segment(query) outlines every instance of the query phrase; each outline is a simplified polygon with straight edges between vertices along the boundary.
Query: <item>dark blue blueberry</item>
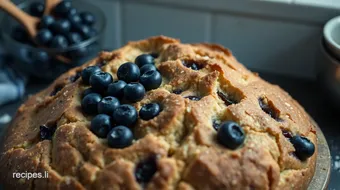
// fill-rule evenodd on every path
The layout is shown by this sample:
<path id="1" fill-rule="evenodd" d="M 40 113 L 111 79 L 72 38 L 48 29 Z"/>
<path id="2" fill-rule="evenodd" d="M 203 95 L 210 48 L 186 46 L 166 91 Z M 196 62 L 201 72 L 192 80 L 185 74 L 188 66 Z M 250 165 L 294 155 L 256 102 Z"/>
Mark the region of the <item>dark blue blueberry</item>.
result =
<path id="1" fill-rule="evenodd" d="M 156 71 L 157 71 L 157 68 L 152 64 L 147 64 L 143 66 L 140 68 L 140 75 L 142 75 L 147 72 L 151 70 Z"/>
<path id="2" fill-rule="evenodd" d="M 153 70 L 152 70 L 145 72 L 140 78 L 140 83 L 144 86 L 146 90 L 150 90 L 158 88 L 161 84 L 162 82 L 162 78 L 161 74 L 157 71 Z"/>
<path id="3" fill-rule="evenodd" d="M 81 22 L 81 16 L 80 18 L 79 14 L 70 14 L 67 16 L 69 21 L 72 25 L 81 24 L 82 20 Z"/>
<path id="4" fill-rule="evenodd" d="M 63 17 L 68 14 L 68 13 L 72 7 L 72 5 L 71 1 L 67 0 L 63 0 L 58 4 L 57 4 L 53 10 L 52 9 L 52 14 L 53 12 L 54 16 L 60 17 Z"/>
<path id="5" fill-rule="evenodd" d="M 51 24 L 54 24 L 55 20 L 52 16 L 48 15 L 45 16 L 44 15 L 38 25 L 38 28 L 41 29 L 51 29 L 49 28 L 53 25 Z"/>
<path id="6" fill-rule="evenodd" d="M 315 147 L 314 145 L 308 138 L 297 135 L 291 138 L 290 141 L 293 145 L 295 149 L 295 154 L 300 160 L 304 161 L 306 160 L 313 155 L 315 151 Z"/>
<path id="7" fill-rule="evenodd" d="M 217 138 L 220 144 L 230 149 L 235 149 L 241 145 L 242 145 L 245 139 L 245 133 L 243 129 L 238 124 L 234 122 L 229 121 L 221 124 L 218 130 L 217 134 Z"/>
<path id="8" fill-rule="evenodd" d="M 37 36 L 36 34 L 35 40 L 38 44 L 42 45 L 46 45 L 50 43 L 53 37 L 53 35 L 51 31 L 47 29 L 43 29 L 39 31 L 38 30 Z"/>
<path id="9" fill-rule="evenodd" d="M 60 35 L 55 35 L 57 36 L 54 36 L 50 44 L 51 49 L 52 48 L 59 49 L 64 49 L 68 47 L 68 42 L 66 38 L 64 36 Z"/>
<path id="10" fill-rule="evenodd" d="M 126 85 L 126 82 L 125 82 L 121 80 L 118 80 L 114 82 L 109 85 L 107 91 L 107 95 L 112 96 L 119 98 L 122 98 L 124 94 L 124 89 Z"/>
<path id="11" fill-rule="evenodd" d="M 54 34 L 58 34 L 67 35 L 71 28 L 71 25 L 69 21 L 65 19 L 60 19 L 62 20 L 58 20 L 53 23 L 52 23 L 51 27 L 50 27 L 52 31 Z"/>
<path id="12" fill-rule="evenodd" d="M 139 114 L 140 118 L 144 120 L 148 120 L 152 119 L 158 115 L 159 115 L 159 114 L 161 110 L 160 106 L 158 105 L 160 104 L 155 103 L 151 103 L 149 104 L 143 105 L 139 112 Z"/>
<path id="13" fill-rule="evenodd" d="M 40 139 L 43 140 L 51 140 L 54 133 L 56 129 L 56 127 L 49 127 L 45 125 L 41 125 L 43 126 L 40 126 Z"/>
<path id="14" fill-rule="evenodd" d="M 184 97 L 187 98 L 193 101 L 198 101 L 202 98 L 195 96 L 188 96 Z"/>
<path id="15" fill-rule="evenodd" d="M 84 68 L 81 74 L 82 78 L 84 84 L 89 84 L 89 80 L 91 75 L 97 72 L 100 72 L 101 71 L 100 67 L 96 66 L 88 66 L 90 67 L 86 67 L 85 70 Z"/>
<path id="16" fill-rule="evenodd" d="M 108 144 L 111 148 L 123 148 L 127 147 L 131 145 L 133 140 L 133 135 L 132 131 L 128 128 L 124 126 L 120 125 L 121 126 L 117 126 L 112 129 L 107 136 Z"/>
<path id="17" fill-rule="evenodd" d="M 32 61 L 35 62 L 33 63 L 38 65 L 36 66 L 47 63 L 49 60 L 49 55 L 44 51 L 33 51 L 31 57 L 32 55 Z"/>
<path id="18" fill-rule="evenodd" d="M 73 30 L 81 34 L 84 40 L 85 38 L 85 40 L 91 38 L 92 33 L 91 32 L 91 28 L 89 26 L 80 24 L 75 24 L 74 27 L 75 29 Z"/>
<path id="19" fill-rule="evenodd" d="M 98 113 L 103 114 L 112 115 L 114 111 L 120 104 L 119 100 L 117 98 L 110 96 L 106 96 L 108 97 L 104 97 L 98 104 Z"/>
<path id="20" fill-rule="evenodd" d="M 135 59 L 135 63 L 139 66 L 137 67 L 141 67 L 147 64 L 154 64 L 154 57 L 152 55 L 148 54 L 143 54 L 141 55 L 140 55 Z"/>
<path id="21" fill-rule="evenodd" d="M 92 26 L 95 22 L 96 21 L 95 17 L 92 13 L 88 12 L 83 12 L 79 14 L 81 15 L 80 16 L 82 20 L 82 23 L 88 25 L 88 26 Z"/>
<path id="22" fill-rule="evenodd" d="M 83 98 L 81 103 L 82 109 L 85 113 L 90 114 L 96 114 L 98 113 L 97 106 L 99 102 L 100 102 L 102 98 L 100 94 L 94 93 L 90 93 Z"/>
<path id="23" fill-rule="evenodd" d="M 102 72 L 97 72 L 91 75 L 89 81 L 92 88 L 98 92 L 102 92 L 106 91 L 107 87 L 112 83 L 113 79 L 110 73 L 104 72 L 100 71 Z"/>
<path id="24" fill-rule="evenodd" d="M 149 182 L 157 171 L 157 158 L 156 156 L 152 156 L 148 158 L 137 164 L 135 171 L 135 177 L 138 183 L 144 185 Z"/>
<path id="25" fill-rule="evenodd" d="M 124 98 L 129 101 L 132 102 L 136 102 L 142 100 L 145 94 L 145 89 L 143 85 L 137 82 L 134 82 L 127 84 L 124 89 Z"/>
<path id="26" fill-rule="evenodd" d="M 129 62 L 123 64 L 118 68 L 117 75 L 118 79 L 127 82 L 127 83 L 132 82 L 138 81 L 140 76 L 140 71 L 137 65 L 133 63 Z"/>
<path id="27" fill-rule="evenodd" d="M 95 135 L 101 138 L 106 138 L 109 132 L 112 128 L 111 117 L 105 114 L 98 114 L 92 119 L 90 129 Z"/>
<path id="28" fill-rule="evenodd" d="M 69 33 L 66 35 L 66 36 L 70 45 L 72 45 L 80 43 L 82 41 L 82 37 L 79 33 L 73 32 Z"/>
<path id="29" fill-rule="evenodd" d="M 14 27 L 11 33 L 12 38 L 17 41 L 19 42 L 26 43 L 28 41 L 29 37 L 29 36 L 25 29 L 24 28 L 20 26 L 15 26 L 17 27 Z"/>
<path id="30" fill-rule="evenodd" d="M 84 97 L 89 94 L 92 93 L 96 93 L 92 88 L 88 88 L 84 90 L 82 94 L 82 97 Z"/>
<path id="31" fill-rule="evenodd" d="M 67 14 L 67 16 L 78 14 L 76 13 L 78 12 L 76 8 L 72 7 L 73 8 L 70 8 Z"/>
<path id="32" fill-rule="evenodd" d="M 45 6 L 43 2 L 34 2 L 32 3 L 31 3 L 29 7 L 29 11 L 30 15 L 34 16 L 35 17 L 41 17 L 43 15 Z"/>
<path id="33" fill-rule="evenodd" d="M 117 125 L 119 125 L 130 126 L 136 122 L 138 115 L 137 117 L 137 112 L 135 108 L 135 107 L 132 106 L 127 104 L 122 104 L 124 105 L 121 105 L 117 108 L 116 109 L 113 114 L 113 119 Z"/>
<path id="34" fill-rule="evenodd" d="M 88 37 L 89 38 L 95 37 L 98 33 L 96 29 L 92 28 L 90 28 L 90 31 Z"/>

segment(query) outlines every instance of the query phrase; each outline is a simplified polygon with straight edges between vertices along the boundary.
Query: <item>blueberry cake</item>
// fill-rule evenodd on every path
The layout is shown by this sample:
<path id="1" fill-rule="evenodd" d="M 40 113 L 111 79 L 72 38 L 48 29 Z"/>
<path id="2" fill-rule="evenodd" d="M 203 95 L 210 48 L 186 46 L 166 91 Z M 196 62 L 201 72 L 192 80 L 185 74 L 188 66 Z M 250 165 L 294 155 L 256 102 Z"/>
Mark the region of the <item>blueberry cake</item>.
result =
<path id="1" fill-rule="evenodd" d="M 6 189 L 92 189 L 96 190 L 115 189 L 135 190 L 144 189 L 212 190 L 267 189 L 307 189 L 314 173 L 317 151 L 317 141 L 315 127 L 308 115 L 300 105 L 279 87 L 265 82 L 256 74 L 249 71 L 234 58 L 230 51 L 218 45 L 208 44 L 182 44 L 176 39 L 161 36 L 130 43 L 120 49 L 110 52 L 101 52 L 98 57 L 80 67 L 71 70 L 59 77 L 46 89 L 31 97 L 20 107 L 3 140 L 0 158 L 1 182 Z M 19 172 L 48 172 L 48 178 L 23 179 L 12 177 Z"/>

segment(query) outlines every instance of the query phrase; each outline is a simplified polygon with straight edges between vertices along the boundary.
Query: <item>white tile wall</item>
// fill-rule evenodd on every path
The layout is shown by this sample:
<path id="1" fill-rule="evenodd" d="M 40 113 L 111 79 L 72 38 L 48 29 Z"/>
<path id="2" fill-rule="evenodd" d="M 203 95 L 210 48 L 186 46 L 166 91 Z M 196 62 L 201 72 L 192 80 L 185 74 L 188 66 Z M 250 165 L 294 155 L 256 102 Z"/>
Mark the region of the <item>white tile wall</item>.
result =
<path id="1" fill-rule="evenodd" d="M 123 6 L 123 16 L 124 20 L 122 24 L 123 28 L 122 29 L 124 42 L 131 40 L 136 40 L 145 38 L 150 36 L 161 35 L 165 35 L 181 39 L 185 42 L 189 42 L 210 41 L 210 15 L 209 13 L 178 9 L 166 7 L 151 5 L 146 5 L 138 3 L 125 3 Z"/>
<path id="2" fill-rule="evenodd" d="M 213 27 L 213 41 L 217 43 L 221 43 L 232 50 L 240 62 L 241 62 L 250 68 L 257 70 L 306 77 L 314 76 L 314 69 L 315 59 L 321 33 L 320 27 L 312 26 L 262 18 L 241 17 L 239 16 L 227 15 L 225 16 L 216 16 L 213 20 L 217 21 Z"/>

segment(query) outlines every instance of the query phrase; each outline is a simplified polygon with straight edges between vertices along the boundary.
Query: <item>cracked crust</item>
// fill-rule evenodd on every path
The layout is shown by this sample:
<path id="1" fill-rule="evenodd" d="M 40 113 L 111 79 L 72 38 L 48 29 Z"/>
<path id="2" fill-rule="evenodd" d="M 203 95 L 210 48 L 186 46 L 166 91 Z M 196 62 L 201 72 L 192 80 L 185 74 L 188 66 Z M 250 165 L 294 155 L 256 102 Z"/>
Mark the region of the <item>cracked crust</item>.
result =
<path id="1" fill-rule="evenodd" d="M 306 136 L 316 145 L 315 127 L 301 106 L 286 93 L 277 86 L 269 84 L 247 69 L 236 60 L 228 50 L 218 45 L 204 44 L 182 44 L 177 40 L 161 36 L 130 43 L 122 48 L 111 52 L 103 52 L 95 59 L 81 67 L 73 69 L 59 77 L 50 87 L 31 97 L 19 109 L 15 118 L 8 129 L 4 141 L 0 158 L 1 182 L 9 189 L 132 189 L 172 189 L 189 190 L 242 189 L 306 189 L 314 173 L 317 152 L 306 161 L 301 162 L 293 154 L 294 148 L 287 138 L 283 135 L 283 131 Z M 104 64 L 103 70 L 112 74 L 115 79 L 118 67 L 128 61 L 134 61 L 135 57 L 143 53 L 159 53 L 156 64 L 163 77 L 161 88 L 148 92 L 144 99 L 133 105 L 139 110 L 142 105 L 152 102 L 158 102 L 164 110 L 155 118 L 148 121 L 139 120 L 133 128 L 136 139 L 132 145 L 124 149 L 113 149 L 108 147 L 106 140 L 97 138 L 89 129 L 91 117 L 82 113 L 80 107 L 81 93 L 87 88 L 80 79 L 73 81 L 77 73 L 89 65 Z M 222 122 L 229 120 L 237 121 L 246 132 L 246 141 L 238 150 L 230 150 L 218 144 L 216 140 L 216 133 L 212 122 Z M 157 171 L 151 179 L 144 187 L 136 181 L 134 172 L 137 164 L 151 156 L 157 156 Z M 12 172 L 43 172 L 48 171 L 49 179 L 13 179 Z M 39 140 L 39 127 L 42 125 L 57 127 L 52 140 Z M 196 62 L 202 69 L 195 71 L 185 67 L 183 62 Z M 276 117 L 260 107 L 259 100 L 267 105 Z M 201 98 L 198 102 L 190 100 L 185 96 L 197 96 Z M 181 94 L 171 93 L 178 89 L 183 90 Z"/>

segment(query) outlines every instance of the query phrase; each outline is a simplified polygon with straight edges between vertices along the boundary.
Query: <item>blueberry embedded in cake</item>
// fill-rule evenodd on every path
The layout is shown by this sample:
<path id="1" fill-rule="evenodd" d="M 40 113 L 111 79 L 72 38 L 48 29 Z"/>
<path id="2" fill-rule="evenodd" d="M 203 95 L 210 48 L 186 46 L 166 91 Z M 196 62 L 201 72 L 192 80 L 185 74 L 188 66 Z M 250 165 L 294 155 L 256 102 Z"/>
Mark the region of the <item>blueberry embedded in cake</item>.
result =
<path id="1" fill-rule="evenodd" d="M 5 172 L 0 178 L 6 189 L 24 189 L 28 187 L 38 189 L 57 189 L 61 187 L 71 189 L 104 189 L 113 187 L 119 189 L 193 189 L 197 190 L 216 189 L 292 189 L 306 189 L 314 172 L 317 152 L 317 140 L 314 127 L 307 114 L 289 95 L 279 88 L 264 81 L 238 63 L 229 51 L 218 45 L 200 44 L 182 44 L 177 40 L 165 37 L 154 37 L 149 39 L 130 43 L 125 47 L 114 51 L 100 54 L 98 58 L 68 72 L 58 78 L 51 87 L 31 97 L 21 108 L 9 129 L 4 141 L 4 147 L 0 155 L 0 169 Z M 67 2 L 56 12 L 68 12 L 67 17 L 70 23 L 79 23 L 79 18 L 86 21 L 86 27 L 71 25 L 77 34 L 66 35 L 67 40 L 77 42 L 80 35 L 83 40 L 95 20 L 88 15 L 79 13 L 68 6 Z M 42 179 L 20 183 L 12 178 L 13 169 L 17 172 L 24 171 L 31 172 L 48 171 L 53 180 Z M 41 25 L 49 26 L 51 21 L 45 21 Z M 52 122 L 53 126 L 43 125 Z M 23 141 L 30 146 L 23 146 Z"/>

